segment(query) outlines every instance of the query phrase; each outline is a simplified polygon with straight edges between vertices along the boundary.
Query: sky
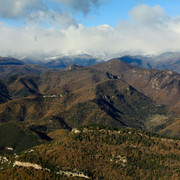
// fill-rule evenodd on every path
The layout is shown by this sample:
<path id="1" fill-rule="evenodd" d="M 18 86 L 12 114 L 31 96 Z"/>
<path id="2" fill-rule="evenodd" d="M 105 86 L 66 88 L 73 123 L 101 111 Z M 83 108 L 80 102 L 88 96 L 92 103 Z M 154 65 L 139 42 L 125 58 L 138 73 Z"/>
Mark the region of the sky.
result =
<path id="1" fill-rule="evenodd" d="M 150 55 L 170 51 L 180 51 L 180 0 L 0 0 L 0 56 L 5 56 L 22 55 L 22 56 L 39 54 L 48 54 L 52 56 L 60 54 L 77 54 L 86 53 L 98 56 L 107 57 L 122 53 L 131 54 L 145 54 Z"/>

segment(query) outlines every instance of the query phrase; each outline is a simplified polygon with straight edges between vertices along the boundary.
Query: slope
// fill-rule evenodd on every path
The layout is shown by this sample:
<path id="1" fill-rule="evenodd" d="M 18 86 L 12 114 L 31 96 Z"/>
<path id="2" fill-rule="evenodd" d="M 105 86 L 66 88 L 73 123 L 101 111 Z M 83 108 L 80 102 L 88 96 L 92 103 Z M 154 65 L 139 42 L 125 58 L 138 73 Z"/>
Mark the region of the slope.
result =
<path id="1" fill-rule="evenodd" d="M 128 83 L 141 92 L 155 101 L 162 104 L 172 105 L 173 106 L 179 110 L 180 104 L 180 75 L 174 72 L 165 70 L 164 71 L 149 69 L 143 69 L 126 63 L 121 61 L 118 59 L 114 59 L 104 63 L 103 63 L 91 66 L 94 69 L 100 70 L 104 72 L 107 72 Z"/>
<path id="2" fill-rule="evenodd" d="M 73 70 L 65 70 L 54 72 L 46 72 L 39 76 L 28 76 L 20 77 L 9 82 L 9 90 L 12 97 L 24 97 L 19 99 L 10 101 L 0 106 L 0 118 L 1 122 L 5 122 L 14 120 L 23 122 L 29 125 L 45 125 L 48 131 L 59 128 L 70 128 L 88 124 L 91 123 L 97 123 L 123 127 L 146 128 L 146 120 L 153 115 L 160 114 L 158 115 L 165 114 L 166 108 L 162 106 L 155 105 L 150 98 L 146 97 L 131 86 L 119 79 L 115 79 L 110 74 L 88 68 L 81 68 Z M 21 93 L 23 92 L 29 92 L 27 93 Z M 169 117 L 167 119 L 168 122 Z"/>
<path id="3" fill-rule="evenodd" d="M 54 179 L 102 179 L 106 180 L 121 179 L 178 179 L 179 172 L 180 158 L 179 150 L 180 144 L 179 140 L 168 139 L 155 136 L 151 133 L 144 132 L 131 129 L 114 129 L 106 127 L 91 126 L 83 128 L 75 129 L 67 135 L 62 136 L 56 141 L 43 145 L 35 147 L 28 152 L 22 152 L 18 157 L 10 156 L 7 158 L 7 162 L 0 163 L 1 170 L 0 175 L 0 179 Z M 12 164 L 9 163 L 11 160 Z"/>
<path id="4" fill-rule="evenodd" d="M 6 86 L 3 81 L 0 80 L 0 104 L 3 103 L 8 102 L 6 101 L 10 100 L 10 98 L 8 90 Z"/>

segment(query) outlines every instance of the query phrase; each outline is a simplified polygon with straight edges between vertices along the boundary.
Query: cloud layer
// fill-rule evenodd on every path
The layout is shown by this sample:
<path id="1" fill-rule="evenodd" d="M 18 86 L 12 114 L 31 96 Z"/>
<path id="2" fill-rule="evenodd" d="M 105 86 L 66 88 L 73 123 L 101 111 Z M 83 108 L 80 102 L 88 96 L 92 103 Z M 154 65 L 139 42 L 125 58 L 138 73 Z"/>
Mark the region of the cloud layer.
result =
<path id="1" fill-rule="evenodd" d="M 92 53 L 97 55 L 108 54 L 117 54 L 125 51 L 134 52 L 143 52 L 149 54 L 158 53 L 166 51 L 180 51 L 179 43 L 180 45 L 180 16 L 172 18 L 168 16 L 160 6 L 155 6 L 153 7 L 145 5 L 140 5 L 133 8 L 129 13 L 132 19 L 133 20 L 120 21 L 116 27 L 112 27 L 107 24 L 88 28 L 76 22 L 68 13 L 64 15 L 65 12 L 59 12 L 48 10 L 48 14 L 43 11 L 38 11 L 34 14 L 31 14 L 33 21 L 43 21 L 43 19 L 49 19 L 49 23 L 52 19 L 56 24 L 63 24 L 67 28 L 61 29 L 50 27 L 45 27 L 37 25 L 39 23 L 31 23 L 25 27 L 9 27 L 2 23 L 0 25 L 0 37 L 1 41 L 0 46 L 0 55 L 11 55 L 16 53 L 28 55 L 33 53 L 65 53 L 69 52 L 76 53 L 81 52 Z"/>

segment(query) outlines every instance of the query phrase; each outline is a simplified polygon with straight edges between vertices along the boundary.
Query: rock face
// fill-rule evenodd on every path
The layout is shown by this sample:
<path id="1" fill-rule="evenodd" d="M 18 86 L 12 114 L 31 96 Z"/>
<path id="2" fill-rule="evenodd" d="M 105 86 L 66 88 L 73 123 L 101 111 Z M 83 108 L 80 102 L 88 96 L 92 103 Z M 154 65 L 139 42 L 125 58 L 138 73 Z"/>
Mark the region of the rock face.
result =
<path id="1" fill-rule="evenodd" d="M 28 167 L 32 167 L 36 169 L 42 169 L 42 167 L 40 165 L 27 162 L 25 162 L 15 161 L 13 165 L 13 167 L 16 166 Z"/>
<path id="2" fill-rule="evenodd" d="M 51 170 L 47 168 L 43 168 L 43 167 L 37 164 L 26 162 L 15 161 L 13 164 L 13 167 L 17 166 L 26 167 L 26 168 L 31 167 L 38 170 L 42 170 L 43 169 L 50 172 Z M 89 179 L 89 177 L 85 175 L 85 174 L 81 172 L 77 172 L 65 171 L 60 170 L 59 172 L 53 172 L 60 175 L 63 175 L 69 177 L 78 177 L 82 178 Z"/>
<path id="3" fill-rule="evenodd" d="M 74 64 L 71 65 L 65 68 L 65 70 L 74 70 L 84 67 L 79 65 Z"/>

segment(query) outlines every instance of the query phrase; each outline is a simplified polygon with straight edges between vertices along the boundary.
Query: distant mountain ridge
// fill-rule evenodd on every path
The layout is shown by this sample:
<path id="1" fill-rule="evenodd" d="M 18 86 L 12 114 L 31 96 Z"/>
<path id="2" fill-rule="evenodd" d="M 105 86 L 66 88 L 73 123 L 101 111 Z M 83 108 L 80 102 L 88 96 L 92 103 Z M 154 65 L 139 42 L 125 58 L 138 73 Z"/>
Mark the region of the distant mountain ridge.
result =
<path id="1" fill-rule="evenodd" d="M 139 56 L 123 56 L 115 59 L 117 59 L 118 59 L 126 63 L 131 64 L 135 66 L 142 67 L 140 68 L 152 69 L 152 67 L 149 61 L 150 61 L 150 59 L 145 57 Z M 114 59 L 116 58 L 112 58 Z"/>
<path id="2" fill-rule="evenodd" d="M 156 56 L 154 62 L 152 64 L 152 68 L 165 69 L 171 70 L 176 72 L 179 73 L 180 73 L 180 53 L 177 53 L 168 52 L 164 53 L 160 55 Z"/>
<path id="3" fill-rule="evenodd" d="M 79 54 L 81 55 L 76 55 L 64 56 L 66 55 L 57 56 L 41 57 L 43 58 L 38 57 L 23 57 L 21 60 L 26 63 L 29 64 L 36 64 L 41 65 L 48 68 L 58 68 L 63 69 L 73 64 L 75 64 L 83 66 L 89 66 L 98 63 L 103 62 L 103 59 L 94 57 L 94 56 L 87 54 Z M 37 61 L 36 59 L 37 58 Z"/>
<path id="4" fill-rule="evenodd" d="M 20 57 L 22 56 L 16 56 L 19 57 L 15 60 L 20 59 L 21 63 L 16 61 L 16 65 L 17 63 L 34 64 L 43 66 L 47 68 L 58 68 L 63 69 L 67 67 L 72 64 L 75 64 L 85 66 L 89 66 L 107 61 L 107 59 L 103 56 L 98 56 L 87 54 L 69 55 L 65 55 L 61 54 L 62 55 L 49 56 L 51 55 L 35 55 Z M 121 55 L 123 54 L 117 55 L 112 55 L 109 57 L 114 57 L 110 59 L 112 59 L 116 58 L 127 63 L 143 68 L 152 69 L 169 70 L 174 71 L 178 73 L 180 73 L 180 53 L 178 52 L 166 52 L 159 55 L 128 55 L 129 54 L 127 53 L 122 53 L 127 55 Z"/>
<path id="5" fill-rule="evenodd" d="M 178 73 L 180 73 L 180 53 L 167 52 L 159 55 L 147 57 L 145 56 L 123 56 L 116 59 L 118 59 L 125 62 L 142 68 L 153 69 L 167 70 L 174 71 Z"/>
<path id="6" fill-rule="evenodd" d="M 14 58 L 4 57 L 0 57 L 0 79 L 5 79 L 14 75 L 20 74 L 18 75 L 24 75 L 31 74 L 38 75 L 45 71 L 47 71 L 47 68 L 42 66 L 36 65 L 32 65 L 26 64 L 23 62 Z M 49 68 L 48 70 L 50 70 Z"/>
<path id="7" fill-rule="evenodd" d="M 0 65 L 24 65 L 25 63 L 17 59 L 13 58 L 4 57 L 0 57 Z"/>

